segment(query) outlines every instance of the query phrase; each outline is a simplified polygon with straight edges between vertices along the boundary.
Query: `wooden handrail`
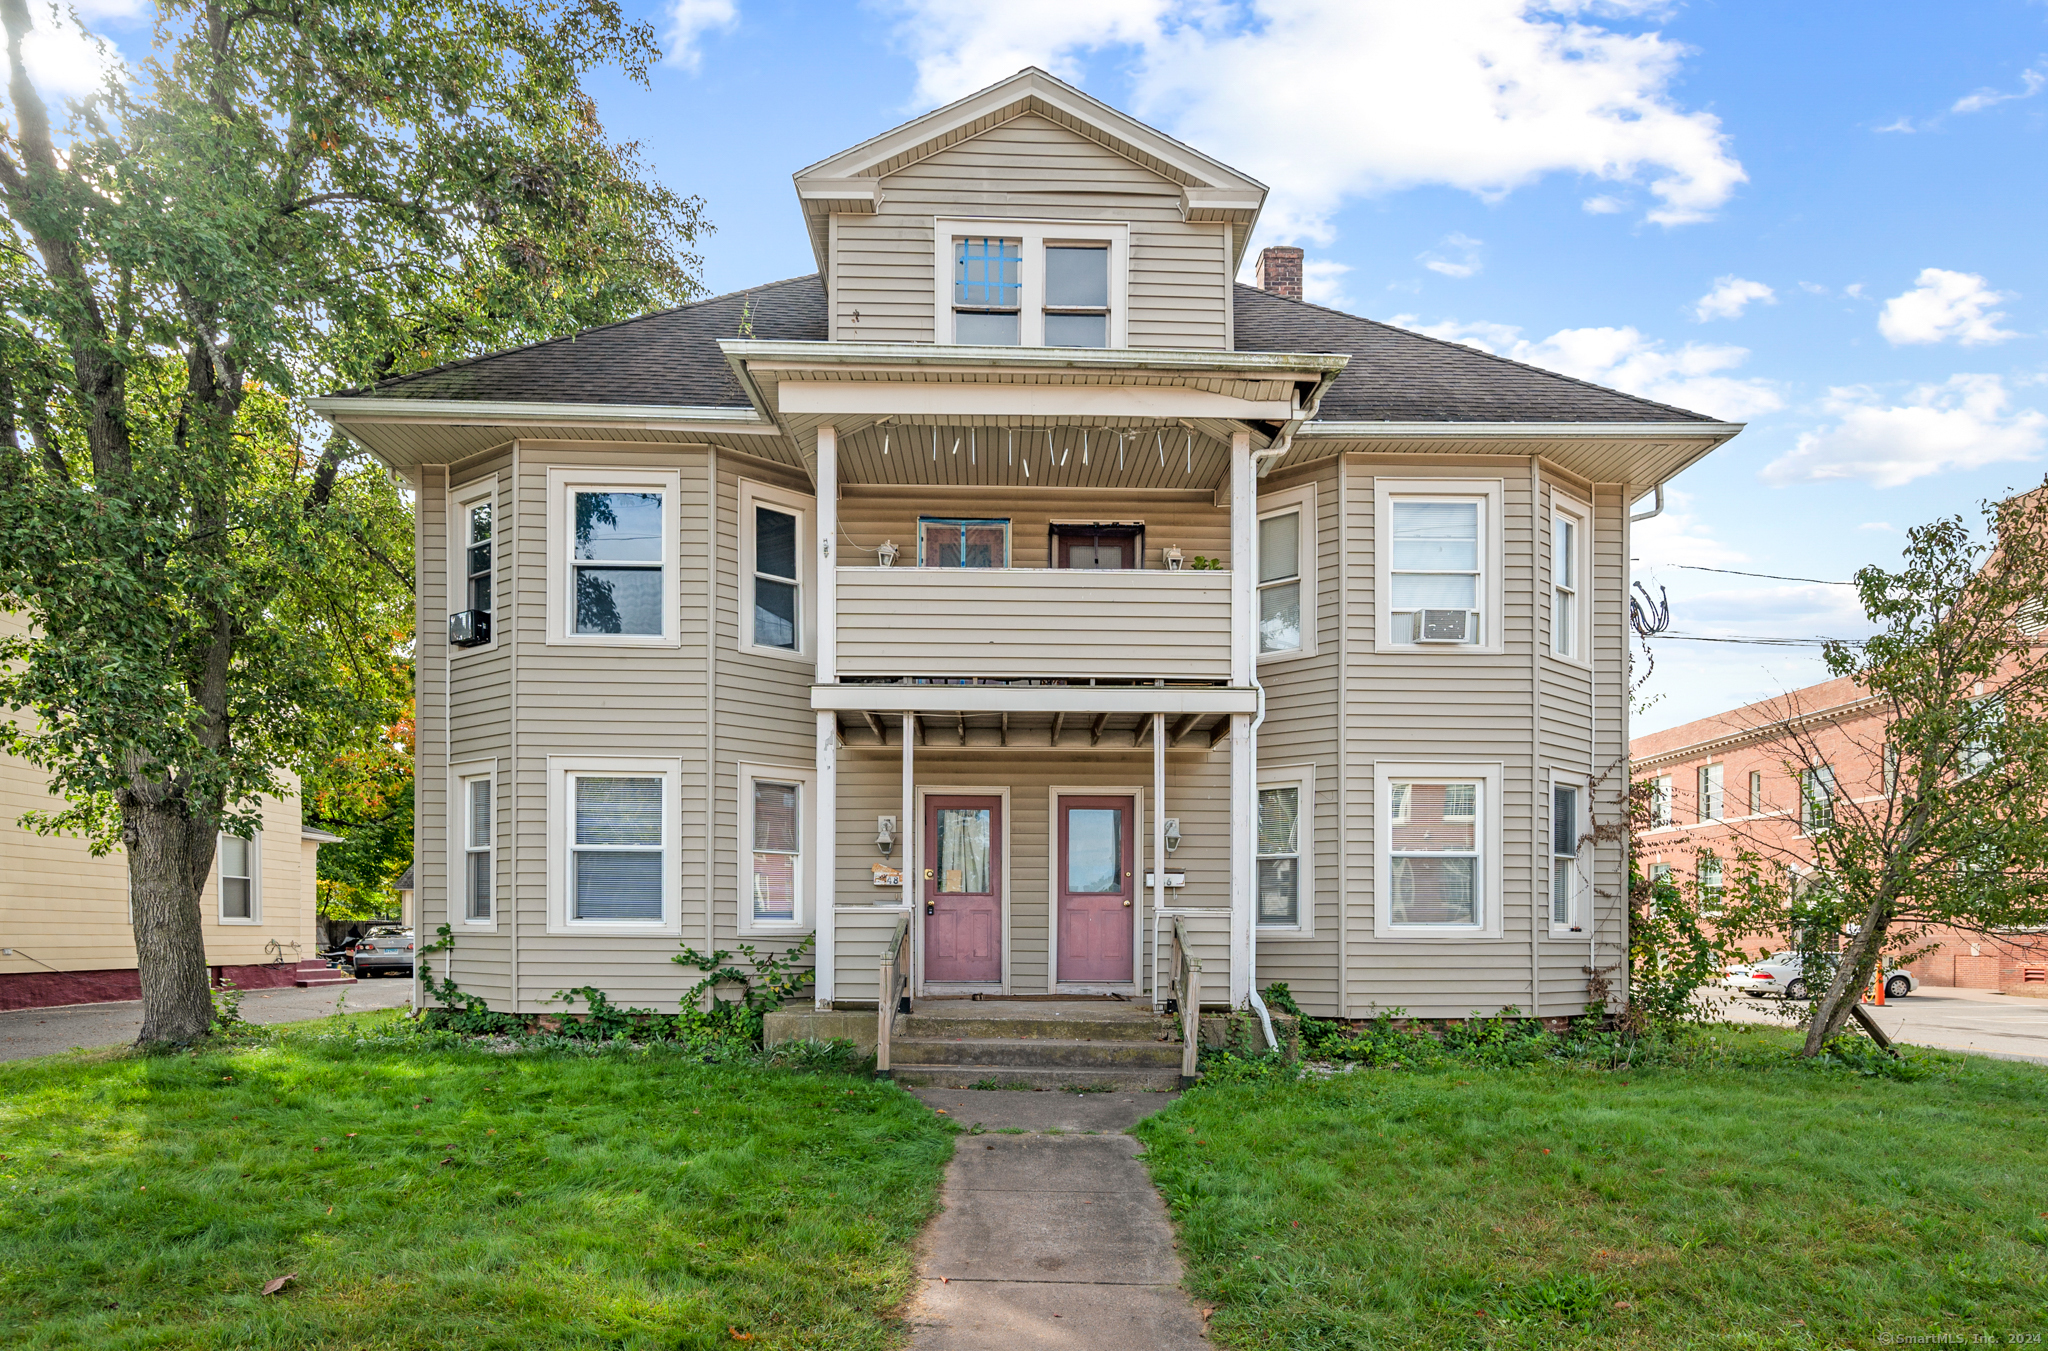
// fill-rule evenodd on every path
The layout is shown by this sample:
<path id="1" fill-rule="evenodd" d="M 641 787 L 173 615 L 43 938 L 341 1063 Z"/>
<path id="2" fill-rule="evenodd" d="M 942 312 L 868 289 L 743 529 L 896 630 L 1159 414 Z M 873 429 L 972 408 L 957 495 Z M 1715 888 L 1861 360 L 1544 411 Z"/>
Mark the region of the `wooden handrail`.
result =
<path id="1" fill-rule="evenodd" d="M 1172 953 L 1169 965 L 1169 979 L 1179 1012 L 1183 1043 L 1181 1078 L 1184 1088 L 1197 1077 L 1201 963 L 1188 940 L 1182 916 L 1174 916 L 1172 923 Z"/>
<path id="2" fill-rule="evenodd" d="M 910 976 L 908 959 L 911 950 L 908 942 L 909 916 L 898 915 L 892 936 L 879 959 L 876 1067 L 877 1077 L 888 1077 L 891 1072 L 890 1046 L 893 1024 L 900 1003 L 905 1005 Z"/>

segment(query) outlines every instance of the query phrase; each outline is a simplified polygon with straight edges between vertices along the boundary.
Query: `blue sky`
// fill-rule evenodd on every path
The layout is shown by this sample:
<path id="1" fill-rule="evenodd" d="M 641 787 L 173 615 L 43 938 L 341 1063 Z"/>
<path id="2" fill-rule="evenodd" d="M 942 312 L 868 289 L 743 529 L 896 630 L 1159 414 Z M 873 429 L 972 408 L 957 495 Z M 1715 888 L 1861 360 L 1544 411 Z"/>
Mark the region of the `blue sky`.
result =
<path id="1" fill-rule="evenodd" d="M 593 84 L 612 133 L 639 142 L 661 178 L 704 199 L 718 231 L 703 242 L 706 283 L 720 291 L 814 270 L 789 181 L 790 172 L 1028 64 L 1040 64 L 1272 185 L 1260 242 L 1297 242 L 1309 252 L 1311 297 L 1737 421 L 1750 429 L 1674 483 L 1666 516 L 1637 530 L 1638 576 L 1669 589 L 1677 633 L 1799 639 L 1863 631 L 1846 588 L 1687 570 L 1685 564 L 1835 581 L 1896 555 L 1905 527 L 2041 481 L 2048 444 L 2048 256 L 2040 244 L 2048 199 L 2048 3 L 1713 3 L 1331 0 L 1327 3 L 1038 0 L 1029 6 L 917 0 L 825 5 L 776 0 L 626 0 L 667 35 L 668 57 L 646 90 L 607 76 Z M 1823 677 L 1811 649 L 1663 640 L 1638 731 L 1655 730 Z M 148 37 L 134 0 L 87 0 L 84 18 L 131 52 Z M 36 59 L 45 86 L 59 88 L 84 67 L 79 49 L 54 37 Z"/>

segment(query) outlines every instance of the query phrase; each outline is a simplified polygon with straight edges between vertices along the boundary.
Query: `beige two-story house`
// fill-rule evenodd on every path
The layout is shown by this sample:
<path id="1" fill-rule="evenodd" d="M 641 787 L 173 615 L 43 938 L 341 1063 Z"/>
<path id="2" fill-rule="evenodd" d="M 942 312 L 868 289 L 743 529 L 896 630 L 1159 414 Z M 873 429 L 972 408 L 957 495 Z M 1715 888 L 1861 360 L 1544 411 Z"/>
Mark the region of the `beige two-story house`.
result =
<path id="1" fill-rule="evenodd" d="M 1740 428 L 1301 301 L 1299 250 L 1268 249 L 1240 285 L 1266 187 L 1034 68 L 795 174 L 817 272 L 535 346 L 470 360 L 318 401 L 322 413 L 408 478 L 419 503 L 419 916 L 455 931 L 448 972 L 497 1008 L 544 1012 L 564 987 L 597 985 L 619 1003 L 670 1008 L 695 975 L 670 961 L 680 946 L 783 948 L 815 934 L 819 1005 L 874 1005 L 879 951 L 902 930 L 916 993 L 1157 995 L 1175 930 L 1202 958 L 1204 1000 L 1235 1005 L 1276 979 L 1319 1015 L 1581 1011 L 1590 967 L 1616 967 L 1625 948 L 1622 846 L 1590 839 L 1595 798 L 1610 804 L 1626 780 L 1625 582 L 1631 507 Z"/>

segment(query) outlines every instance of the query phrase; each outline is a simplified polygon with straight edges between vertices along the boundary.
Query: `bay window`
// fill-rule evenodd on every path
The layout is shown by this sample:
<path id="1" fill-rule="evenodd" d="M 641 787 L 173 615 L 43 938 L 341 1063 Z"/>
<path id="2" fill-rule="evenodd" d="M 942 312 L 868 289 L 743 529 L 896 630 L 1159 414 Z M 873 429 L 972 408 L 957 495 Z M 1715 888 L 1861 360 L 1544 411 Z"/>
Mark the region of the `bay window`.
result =
<path id="1" fill-rule="evenodd" d="M 680 642 L 679 539 L 678 501 L 681 476 L 675 471 L 573 470 L 556 466 L 547 470 L 551 525 L 548 553 L 548 643 L 602 646 L 673 646 Z"/>
<path id="2" fill-rule="evenodd" d="M 676 760 L 632 757 L 587 758 L 550 756 L 549 761 L 549 932 L 679 934 L 677 895 L 679 890 L 680 768 Z"/>
<path id="3" fill-rule="evenodd" d="M 809 930 L 811 897 L 816 888 L 809 874 L 807 810 L 815 775 L 814 770 L 742 764 L 739 768 L 740 889 L 738 927 L 743 935 L 767 935 Z"/>

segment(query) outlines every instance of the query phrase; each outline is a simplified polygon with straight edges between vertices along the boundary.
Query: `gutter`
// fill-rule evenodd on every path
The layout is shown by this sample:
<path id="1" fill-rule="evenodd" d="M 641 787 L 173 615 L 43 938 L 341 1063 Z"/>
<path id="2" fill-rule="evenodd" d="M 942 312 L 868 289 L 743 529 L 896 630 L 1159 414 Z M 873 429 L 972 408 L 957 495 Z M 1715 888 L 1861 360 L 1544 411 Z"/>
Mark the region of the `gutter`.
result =
<path id="1" fill-rule="evenodd" d="M 715 430 L 775 434 L 779 431 L 760 409 L 723 406 L 608 404 L 517 401 L 494 401 L 326 396 L 307 400 L 307 407 L 337 427 L 347 422 L 497 427 L 543 425 L 643 426 L 659 430 Z"/>
<path id="2" fill-rule="evenodd" d="M 1320 439 L 1426 439 L 1457 440 L 1505 438 L 1563 440 L 1696 440 L 1726 441 L 1744 430 L 1746 423 L 1697 422 L 1603 423 L 1571 422 L 1478 422 L 1433 421 L 1417 422 L 1375 421 L 1331 422 L 1314 421 L 1301 426 L 1300 435 Z"/>

